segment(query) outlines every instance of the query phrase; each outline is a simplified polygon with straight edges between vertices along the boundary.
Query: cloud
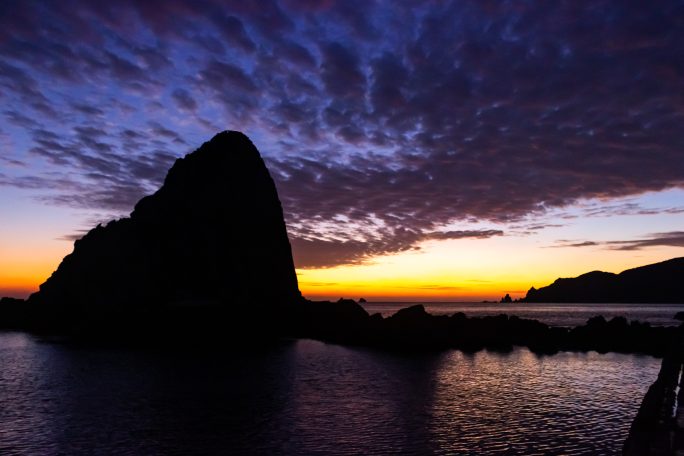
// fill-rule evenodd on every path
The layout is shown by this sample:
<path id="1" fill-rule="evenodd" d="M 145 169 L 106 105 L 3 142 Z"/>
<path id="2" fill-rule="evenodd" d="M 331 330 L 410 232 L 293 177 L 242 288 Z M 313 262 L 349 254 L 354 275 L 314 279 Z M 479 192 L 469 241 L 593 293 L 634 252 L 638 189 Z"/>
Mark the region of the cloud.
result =
<path id="1" fill-rule="evenodd" d="M 351 239 L 327 239 L 303 238 L 295 235 L 291 240 L 296 264 L 300 268 L 318 268 L 331 267 L 343 264 L 362 264 L 371 261 L 373 257 L 405 251 L 418 249 L 417 244 L 422 241 L 433 240 L 480 239 L 503 235 L 502 230 L 471 230 L 421 233 L 399 228 L 397 231 L 385 236 L 363 240 Z"/>
<path id="2" fill-rule="evenodd" d="M 402 2 L 388 9 L 382 3 L 353 1 L 125 1 L 113 7 L 82 0 L 72 0 L 67 8 L 48 2 L 2 2 L 0 15 L 0 99 L 5 132 L 16 150 L 11 159 L 28 165 L 3 172 L 2 183 L 37 192 L 45 202 L 85 207 L 92 211 L 120 213 L 158 186 L 169 164 L 221 129 L 240 129 L 250 135 L 265 156 L 282 198 L 298 266 L 308 267 L 368 261 L 373 256 L 410 250 L 426 239 L 459 238 L 473 220 L 480 226 L 516 225 L 506 233 L 529 233 L 555 224 L 529 222 L 553 211 L 561 218 L 577 216 L 563 211 L 570 205 L 595 197 L 606 204 L 586 208 L 585 215 L 681 213 L 682 207 L 651 209 L 613 199 L 684 186 L 684 106 L 678 97 L 684 77 L 684 9 L 679 1 L 571 2 Z M 333 238 L 329 233 L 331 224 L 338 227 Z M 447 234 L 450 226 L 466 227 Z"/>
<path id="3" fill-rule="evenodd" d="M 156 137 L 160 137 L 169 139 L 177 143 L 182 144 L 186 144 L 185 140 L 182 139 L 177 132 L 169 129 L 163 126 L 157 121 L 151 121 L 147 123 L 152 128 L 152 134 Z"/>
<path id="4" fill-rule="evenodd" d="M 197 102 L 190 94 L 187 90 L 181 89 L 180 88 L 173 91 L 172 96 L 178 107 L 187 111 L 194 112 L 197 108 Z"/>
<path id="5" fill-rule="evenodd" d="M 359 57 L 352 50 L 337 42 L 325 43 L 321 48 L 321 52 L 323 56 L 323 62 L 321 66 L 321 79 L 329 96 L 343 99 L 349 97 L 359 98 L 363 97 L 365 90 L 365 77 L 361 70 Z"/>
<path id="6" fill-rule="evenodd" d="M 579 247 L 585 247 L 598 246 L 602 244 L 594 241 L 578 241 L 562 240 L 558 240 L 552 245 L 546 247 L 549 248 L 561 248 L 572 247 L 570 248 Z"/>
<path id="7" fill-rule="evenodd" d="M 87 235 L 88 230 L 78 230 L 77 232 L 69 234 L 64 235 L 57 238 L 57 240 L 60 240 L 70 242 L 74 242 L 81 239 L 86 233 Z"/>
<path id="8" fill-rule="evenodd" d="M 674 231 L 672 232 L 656 233 L 644 238 L 632 240 L 620 241 L 611 241 L 605 244 L 612 248 L 618 250 L 639 250 L 650 247 L 658 247 L 662 246 L 673 247 L 684 247 L 684 231 Z"/>
<path id="9" fill-rule="evenodd" d="M 394 233 L 390 236 L 385 236 L 384 238 L 363 240 L 349 239 L 340 240 L 320 239 L 314 238 L 308 239 L 297 235 L 291 236 L 291 241 L 295 263 L 300 268 L 322 268 L 331 267 L 343 264 L 362 264 L 368 262 L 373 257 L 415 249 L 415 244 L 421 239 L 418 234 L 404 230 L 400 233 Z"/>
<path id="10" fill-rule="evenodd" d="M 606 217 L 632 215 L 645 215 L 668 214 L 678 214 L 684 212 L 684 207 L 675 207 L 657 208 L 649 207 L 651 208 L 642 207 L 638 202 L 623 202 L 616 204 L 593 204 L 583 208 L 583 212 L 584 216 L 591 217 Z"/>
<path id="11" fill-rule="evenodd" d="M 495 236 L 501 236 L 504 234 L 502 230 L 460 230 L 456 231 L 434 232 L 425 234 L 427 239 L 444 240 L 467 239 L 465 238 L 483 239 Z"/>
<path id="12" fill-rule="evenodd" d="M 596 246 L 614 250 L 623 250 L 627 251 L 640 250 L 652 247 L 684 247 L 684 231 L 673 231 L 671 232 L 665 232 L 650 234 L 638 239 L 626 240 L 596 241 L 581 241 L 559 240 L 553 245 L 547 246 L 553 248 L 576 247 L 592 247 Z"/>
<path id="13" fill-rule="evenodd" d="M 222 38 L 230 45 L 237 47 L 246 52 L 253 52 L 256 47 L 254 43 L 248 35 L 241 20 L 233 16 L 218 15 L 213 18 L 214 22 L 219 30 Z"/>
<path id="14" fill-rule="evenodd" d="M 433 284 L 427 284 L 423 285 L 399 286 L 395 286 L 395 288 L 403 288 L 412 289 L 429 290 L 452 291 L 463 290 L 465 287 Z"/>

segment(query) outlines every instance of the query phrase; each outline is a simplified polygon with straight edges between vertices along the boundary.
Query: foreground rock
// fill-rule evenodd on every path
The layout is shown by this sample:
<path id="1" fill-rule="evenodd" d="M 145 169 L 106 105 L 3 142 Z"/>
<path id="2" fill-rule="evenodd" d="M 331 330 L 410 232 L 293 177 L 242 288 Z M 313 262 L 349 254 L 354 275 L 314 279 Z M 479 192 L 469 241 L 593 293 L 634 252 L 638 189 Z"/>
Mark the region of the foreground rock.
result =
<path id="1" fill-rule="evenodd" d="M 552 327 L 535 320 L 522 319 L 514 316 L 468 317 L 462 313 L 437 316 L 428 314 L 421 304 L 406 308 L 385 319 L 378 314 L 370 315 L 359 305 L 351 300 L 341 300 L 337 302 L 306 302 L 299 307 L 296 315 L 288 324 L 292 337 L 308 337 L 338 343 L 368 346 L 401 351 L 412 351 L 458 349 L 472 352 L 483 349 L 508 352 L 515 346 L 528 347 L 531 351 L 541 354 L 551 354 L 561 351 L 586 351 L 634 353 L 642 353 L 660 357 L 666 353 L 681 330 L 675 327 L 652 327 L 649 323 L 629 322 L 620 316 L 607 321 L 601 316 L 594 317 L 584 325 L 573 328 Z"/>
<path id="2" fill-rule="evenodd" d="M 684 303 L 684 289 L 681 285 L 684 281 L 684 258 L 675 258 L 670 260 L 627 270 L 618 274 L 596 271 L 585 274 L 575 278 L 559 278 L 551 285 L 539 289 L 531 288 L 522 302 L 543 302 L 596 303 Z"/>
<path id="3" fill-rule="evenodd" d="M 93 229 L 75 244 L 73 253 L 67 255 L 54 273 L 27 302 L 33 327 L 41 330 L 76 333 L 125 332 L 132 330 L 142 333 L 173 328 L 191 328 L 195 325 L 209 325 L 201 331 L 219 330 L 223 333 L 245 330 L 245 321 L 250 329 L 274 319 L 301 300 L 281 206 L 274 183 L 259 153 L 247 137 L 240 133 L 227 131 L 219 134 L 192 153 L 176 161 L 157 192 L 140 200 L 130 216 Z"/>
<path id="4" fill-rule="evenodd" d="M 311 338 L 333 343 L 362 346 L 401 352 L 437 351 L 451 349 L 473 352 L 484 349 L 507 353 L 515 347 L 526 347 L 536 354 L 552 354 L 562 351 L 584 351 L 639 353 L 662 357 L 671 349 L 673 342 L 681 338 L 682 327 L 653 327 L 647 324 L 616 317 L 608 321 L 601 316 L 592 318 L 584 325 L 572 328 L 552 327 L 535 320 L 524 319 L 504 314 L 486 317 L 468 317 L 463 313 L 436 316 L 428 314 L 421 304 L 403 309 L 385 319 L 379 314 L 369 315 L 362 306 L 351 300 L 342 299 L 336 302 L 315 302 L 303 300 L 288 308 L 287 312 L 276 312 L 260 315 L 237 308 L 230 311 L 228 307 L 195 305 L 172 307 L 160 312 L 135 312 L 133 319 L 112 318 L 107 325 L 97 325 L 98 332 L 84 331 L 74 334 L 89 341 L 97 340 L 109 344 L 137 344 L 143 343 L 193 345 L 209 341 L 223 347 L 229 341 L 252 345 L 256 343 L 266 343 L 285 338 Z M 34 318 L 25 312 L 28 307 L 21 300 L 3 301 L 0 307 L 0 329 L 36 329 L 25 324 Z M 65 331 L 52 331 L 59 334 Z"/>
<path id="5" fill-rule="evenodd" d="M 631 425 L 628 436 L 623 447 L 623 455 L 628 456 L 669 456 L 680 455 L 684 453 L 684 375 L 684 339 L 681 334 L 663 359 L 657 379 L 649 388 L 644 397 L 637 414 Z"/>

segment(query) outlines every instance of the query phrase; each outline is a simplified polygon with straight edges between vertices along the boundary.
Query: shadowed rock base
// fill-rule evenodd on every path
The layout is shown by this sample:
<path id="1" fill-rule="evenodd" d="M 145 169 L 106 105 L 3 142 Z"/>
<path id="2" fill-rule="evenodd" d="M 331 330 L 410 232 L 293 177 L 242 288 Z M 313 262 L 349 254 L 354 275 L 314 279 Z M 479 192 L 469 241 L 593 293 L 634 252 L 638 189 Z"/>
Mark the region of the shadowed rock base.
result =
<path id="1" fill-rule="evenodd" d="M 74 340 L 115 344 L 191 345 L 210 343 L 214 345 L 258 344 L 286 338 L 311 338 L 334 343 L 364 346 L 397 351 L 432 351 L 455 349 L 472 352 L 484 349 L 506 352 L 517 346 L 526 347 L 538 354 L 553 354 L 559 351 L 583 351 L 641 353 L 661 357 L 669 352 L 682 331 L 675 327 L 652 327 L 649 323 L 629 322 L 619 316 L 608 321 L 600 316 L 592 318 L 584 325 L 573 328 L 551 327 L 538 321 L 504 315 L 468 318 L 463 313 L 435 316 L 428 314 L 422 305 L 408 307 L 387 318 L 379 314 L 369 315 L 364 308 L 352 300 L 315 302 L 302 299 L 285 306 L 231 306 L 210 302 L 190 302 L 173 306 L 147 307 L 133 311 L 127 310 L 108 314 L 107 318 L 81 320 L 80 327 L 59 328 L 46 322 L 45 316 L 37 305 L 17 300 L 3 301 L 0 307 L 0 328 L 28 330 L 38 334 L 66 336 Z"/>

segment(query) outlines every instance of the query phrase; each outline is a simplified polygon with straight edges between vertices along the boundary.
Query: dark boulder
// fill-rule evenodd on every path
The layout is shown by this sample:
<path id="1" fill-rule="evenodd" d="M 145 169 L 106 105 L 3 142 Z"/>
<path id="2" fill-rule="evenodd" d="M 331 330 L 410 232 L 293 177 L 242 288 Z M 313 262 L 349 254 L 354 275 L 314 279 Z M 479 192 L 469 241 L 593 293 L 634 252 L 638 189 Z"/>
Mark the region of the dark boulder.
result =
<path id="1" fill-rule="evenodd" d="M 287 318 L 290 334 L 297 337 L 308 337 L 342 343 L 361 344 L 367 343 L 369 338 L 374 334 L 373 327 L 383 320 L 378 313 L 371 318 L 364 308 L 351 299 L 341 299 L 335 302 L 327 301 L 311 301 L 305 300 Z"/>
<path id="2" fill-rule="evenodd" d="M 449 316 L 434 316 L 426 312 L 424 306 L 420 304 L 401 309 L 384 321 L 382 327 L 382 335 L 381 344 L 390 345 L 394 348 L 409 350 L 421 350 L 449 347 Z"/>
<path id="3" fill-rule="evenodd" d="M 26 326 L 26 324 L 30 315 L 30 309 L 24 300 L 10 297 L 2 297 L 0 300 L 0 329 L 20 329 Z"/>

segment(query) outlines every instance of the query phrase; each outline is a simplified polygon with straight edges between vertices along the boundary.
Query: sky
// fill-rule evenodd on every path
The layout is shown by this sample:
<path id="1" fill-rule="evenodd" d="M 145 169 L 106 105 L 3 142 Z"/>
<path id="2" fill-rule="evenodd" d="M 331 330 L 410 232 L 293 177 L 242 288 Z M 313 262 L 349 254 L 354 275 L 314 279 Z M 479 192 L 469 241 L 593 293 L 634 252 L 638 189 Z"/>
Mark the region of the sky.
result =
<path id="1" fill-rule="evenodd" d="M 50 1 L 0 1 L 0 296 L 26 296 L 51 274 L 79 236 L 98 223 L 128 215 L 139 198 L 158 189 L 170 164 L 222 130 L 241 130 L 250 137 L 265 158 L 282 200 L 302 294 L 313 299 L 347 297 L 380 300 L 476 300 L 523 296 L 528 288 L 597 269 L 613 272 L 684 255 L 684 1 L 502 1 L 242 0 Z"/>

